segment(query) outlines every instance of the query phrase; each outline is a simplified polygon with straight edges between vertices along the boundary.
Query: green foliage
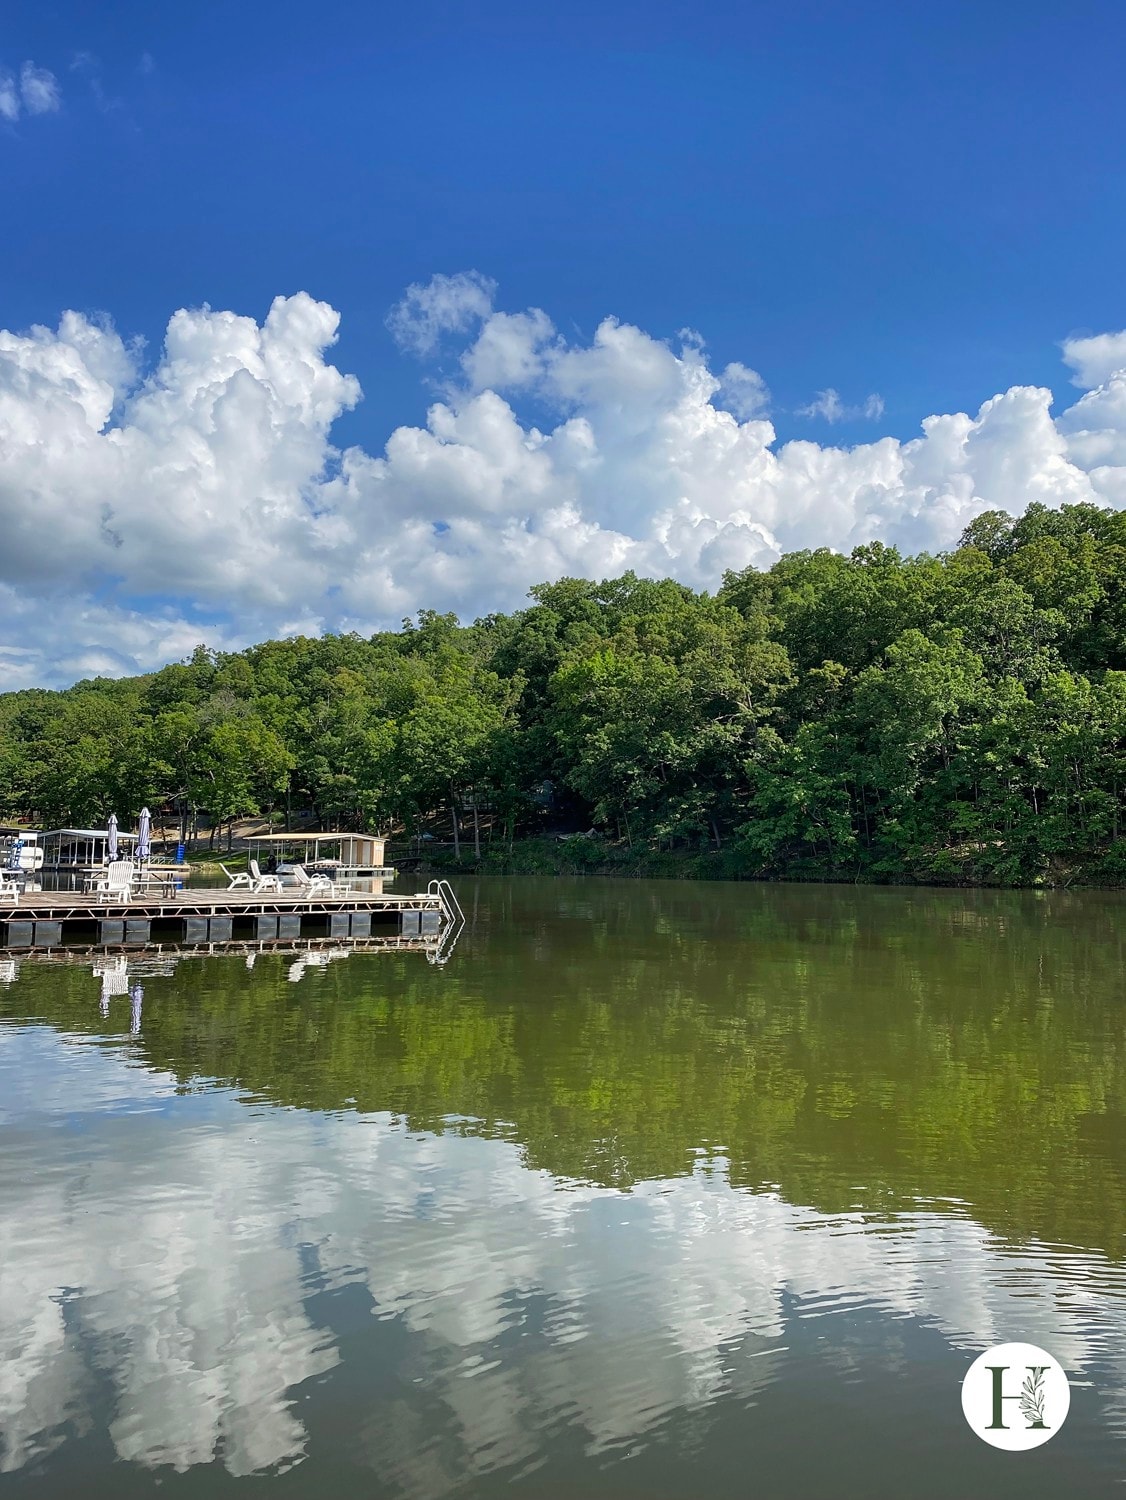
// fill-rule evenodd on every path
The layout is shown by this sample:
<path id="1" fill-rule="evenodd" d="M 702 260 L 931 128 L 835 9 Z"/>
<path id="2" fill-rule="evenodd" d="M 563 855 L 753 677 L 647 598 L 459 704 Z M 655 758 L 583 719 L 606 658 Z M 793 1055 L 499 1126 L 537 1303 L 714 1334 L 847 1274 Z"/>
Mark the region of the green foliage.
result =
<path id="1" fill-rule="evenodd" d="M 1015 883 L 1121 880 L 1126 873 L 1123 797 L 1126 763 L 1126 515 L 1082 504 L 1053 511 L 1034 503 L 1018 520 L 996 512 L 977 517 L 950 554 L 909 558 L 875 542 L 844 556 L 823 550 L 786 555 L 770 569 L 729 574 L 714 598 L 666 579 L 564 580 L 534 588 L 529 608 L 460 626 L 455 617 L 426 610 L 397 632 L 267 642 L 242 653 L 197 652 L 149 677 L 0 696 L 0 811 L 56 822 L 100 822 L 111 809 L 130 818 L 143 802 L 178 811 L 186 831 L 205 813 L 214 825 L 256 811 L 310 814 L 324 824 L 410 830 L 438 820 L 458 842 L 472 818 L 474 860 L 514 859 L 513 838 L 595 829 L 599 869 L 617 861 L 648 870 L 665 857 L 695 869 L 707 856 L 728 875 Z"/>

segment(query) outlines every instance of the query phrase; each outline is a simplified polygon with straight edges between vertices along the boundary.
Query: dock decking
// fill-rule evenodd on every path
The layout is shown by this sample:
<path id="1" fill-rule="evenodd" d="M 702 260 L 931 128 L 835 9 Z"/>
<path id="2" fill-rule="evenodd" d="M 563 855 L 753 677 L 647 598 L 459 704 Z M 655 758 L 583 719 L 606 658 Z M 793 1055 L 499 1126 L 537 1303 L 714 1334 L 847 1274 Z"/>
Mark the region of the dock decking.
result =
<path id="1" fill-rule="evenodd" d="M 374 936 L 427 937 L 463 921 L 456 898 L 445 881 L 431 881 L 427 891 L 395 895 L 345 891 L 332 895 L 294 891 L 256 893 L 246 890 L 190 889 L 170 894 L 135 894 L 125 901 L 100 901 L 90 894 L 66 891 L 24 891 L 16 903 L 0 905 L 0 949 L 23 949 L 95 941 L 101 944 L 143 944 L 159 939 L 205 944 L 243 939 L 276 941 L 311 936 L 366 939 Z"/>

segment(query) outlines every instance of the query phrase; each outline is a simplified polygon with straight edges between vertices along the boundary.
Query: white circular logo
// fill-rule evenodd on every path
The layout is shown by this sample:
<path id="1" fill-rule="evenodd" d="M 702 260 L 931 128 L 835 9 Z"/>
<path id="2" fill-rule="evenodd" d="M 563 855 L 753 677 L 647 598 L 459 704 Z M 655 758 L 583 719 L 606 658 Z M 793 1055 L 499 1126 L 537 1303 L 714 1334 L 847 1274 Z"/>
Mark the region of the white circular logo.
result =
<path id="1" fill-rule="evenodd" d="M 1070 1407 L 1070 1388 L 1066 1374 L 1058 1362 L 1043 1349 L 1027 1343 L 1007 1343 L 990 1348 L 972 1363 L 962 1382 L 962 1408 L 968 1424 L 981 1439 L 995 1447 L 1011 1451 L 1024 1451 L 1044 1444 L 1062 1427 Z"/>

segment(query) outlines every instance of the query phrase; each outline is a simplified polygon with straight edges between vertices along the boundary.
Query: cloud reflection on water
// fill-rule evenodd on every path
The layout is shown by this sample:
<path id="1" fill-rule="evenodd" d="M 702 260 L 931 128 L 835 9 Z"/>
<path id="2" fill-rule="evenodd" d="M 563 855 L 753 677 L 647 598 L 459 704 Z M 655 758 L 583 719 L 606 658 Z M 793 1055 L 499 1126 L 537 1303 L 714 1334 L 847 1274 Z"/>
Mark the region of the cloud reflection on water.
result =
<path id="1" fill-rule="evenodd" d="M 916 1318 L 967 1351 L 1014 1334 L 1050 1348 L 1069 1370 L 1113 1366 L 1113 1380 L 1101 1382 L 1121 1422 L 1126 1381 L 1126 1288 L 1120 1270 L 1098 1254 L 1038 1246 L 1006 1247 L 951 1203 L 879 1220 L 860 1212 L 831 1216 L 730 1185 L 722 1159 L 700 1159 L 691 1174 L 622 1191 L 561 1180 L 526 1165 L 518 1142 L 413 1132 L 387 1114 L 328 1114 L 245 1105 L 230 1090 L 179 1096 L 175 1078 L 139 1064 L 131 1051 L 30 1028 L 0 1030 L 0 1194 L 0 1470 L 12 1472 L 99 1423 L 111 1388 L 109 1435 L 119 1459 L 182 1470 L 218 1459 L 233 1476 L 286 1468 L 305 1455 L 309 1440 L 299 1387 L 338 1366 L 342 1340 L 322 1312 L 350 1289 L 370 1298 L 372 1314 L 405 1330 L 410 1352 L 390 1402 L 349 1438 L 357 1454 L 409 1494 L 439 1495 L 464 1474 L 534 1463 L 542 1432 L 564 1426 L 579 1433 L 586 1453 L 607 1453 L 656 1433 L 670 1416 L 732 1396 L 744 1402 L 783 1371 L 791 1319 L 873 1309 L 886 1319 Z M 420 1401 L 439 1404 L 441 1423 L 422 1419 Z"/>

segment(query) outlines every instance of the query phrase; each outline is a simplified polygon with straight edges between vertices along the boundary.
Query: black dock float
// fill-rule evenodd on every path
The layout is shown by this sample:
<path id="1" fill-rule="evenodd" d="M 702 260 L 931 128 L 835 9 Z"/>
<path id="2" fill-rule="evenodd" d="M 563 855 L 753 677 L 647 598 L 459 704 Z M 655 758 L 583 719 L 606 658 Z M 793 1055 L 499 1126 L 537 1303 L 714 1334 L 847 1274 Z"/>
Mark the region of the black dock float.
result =
<path id="1" fill-rule="evenodd" d="M 52 948 L 96 938 L 101 945 L 148 945 L 155 936 L 192 945 L 224 944 L 247 937 L 262 941 L 290 941 L 313 935 L 342 939 L 368 939 L 380 933 L 402 937 L 435 937 L 460 926 L 464 919 L 452 891 L 445 881 L 432 881 L 429 890 L 405 896 L 343 891 L 331 896 L 309 893 L 190 890 L 159 896 L 135 896 L 126 901 L 98 901 L 94 896 L 64 891 L 25 891 L 14 904 L 0 906 L 0 949 Z"/>

